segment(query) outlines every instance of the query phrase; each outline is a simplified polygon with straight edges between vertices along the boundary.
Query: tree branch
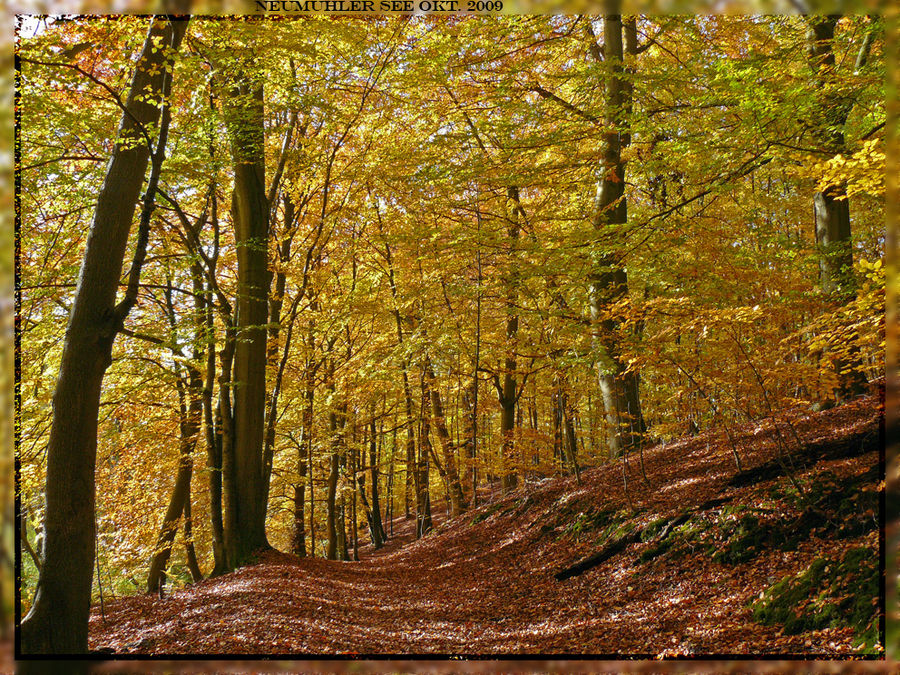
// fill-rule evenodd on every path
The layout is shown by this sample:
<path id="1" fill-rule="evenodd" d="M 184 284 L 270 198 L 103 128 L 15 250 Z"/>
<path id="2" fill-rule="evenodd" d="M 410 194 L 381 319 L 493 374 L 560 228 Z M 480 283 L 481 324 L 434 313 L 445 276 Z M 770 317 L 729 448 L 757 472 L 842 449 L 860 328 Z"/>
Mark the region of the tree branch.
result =
<path id="1" fill-rule="evenodd" d="M 555 102 L 564 108 L 586 119 L 595 124 L 602 124 L 601 120 L 595 116 L 577 107 L 555 94 L 535 83 L 525 87 L 544 98 Z"/>

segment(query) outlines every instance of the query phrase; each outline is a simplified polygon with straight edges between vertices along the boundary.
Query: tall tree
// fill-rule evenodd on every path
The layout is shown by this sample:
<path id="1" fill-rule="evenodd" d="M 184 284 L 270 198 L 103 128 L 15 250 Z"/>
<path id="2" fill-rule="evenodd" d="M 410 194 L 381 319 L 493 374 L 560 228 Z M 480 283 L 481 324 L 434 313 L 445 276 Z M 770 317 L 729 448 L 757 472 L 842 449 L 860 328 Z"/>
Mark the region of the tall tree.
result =
<path id="1" fill-rule="evenodd" d="M 155 185 L 153 177 L 144 199 L 141 218 L 142 230 L 128 289 L 121 303 L 115 302 L 135 210 L 151 153 L 157 181 L 164 151 L 168 111 L 156 103 L 168 100 L 171 84 L 172 60 L 187 29 L 187 21 L 153 17 L 133 76 L 114 148 L 97 201 L 69 319 L 53 404 L 53 420 L 47 450 L 46 506 L 44 520 L 44 562 L 34 603 L 21 626 L 21 643 L 23 654 L 86 653 L 95 545 L 95 470 L 97 447 L 97 424 L 102 381 L 112 359 L 112 344 L 136 298 L 138 281 L 154 199 Z M 149 131 L 161 121 L 161 134 L 154 144 Z"/>
<path id="2" fill-rule="evenodd" d="M 498 376 L 494 378 L 501 410 L 501 424 L 502 454 L 505 465 L 501 479 L 502 488 L 505 493 L 514 490 L 518 482 L 518 470 L 516 466 L 516 408 L 522 390 L 518 390 L 517 367 L 517 359 L 519 324 L 519 274 L 517 268 L 517 251 L 523 216 L 519 187 L 510 185 L 506 190 L 506 226 L 509 245 L 509 269 L 504 278 L 506 323 L 505 332 L 505 349 L 502 384 Z"/>
<path id="3" fill-rule="evenodd" d="M 439 387 L 430 358 L 426 356 L 423 384 L 426 394 L 430 398 L 435 429 L 441 445 L 444 471 L 446 475 L 448 494 L 450 502 L 450 517 L 456 516 L 463 512 L 466 506 L 459 475 L 456 449 L 453 445 L 447 428 L 442 400 Z"/>
<path id="4" fill-rule="evenodd" d="M 267 508 L 264 461 L 264 446 L 266 391 L 266 360 L 269 274 L 268 269 L 268 241 L 269 207 L 265 185 L 264 111 L 263 84 L 258 78 L 244 73 L 228 84 L 224 108 L 230 137 L 234 176 L 232 199 L 232 216 L 235 230 L 238 288 L 236 308 L 237 325 L 233 370 L 233 386 L 234 392 L 232 445 L 223 450 L 232 456 L 230 480 L 226 484 L 226 507 L 233 516 L 226 518 L 225 541 L 229 567 L 234 568 L 246 563 L 253 552 L 269 547 L 265 530 Z"/>
<path id="5" fill-rule="evenodd" d="M 853 98 L 841 93 L 834 49 L 835 31 L 840 15 L 808 16 L 807 55 L 815 86 L 818 105 L 814 107 L 815 117 L 810 123 L 816 131 L 817 141 L 823 152 L 832 157 L 846 151 L 845 130 L 849 116 L 855 104 Z M 846 182 L 833 182 L 816 191 L 813 197 L 816 241 L 819 251 L 820 284 L 823 292 L 842 305 L 852 300 L 856 291 L 853 273 L 853 245 L 849 202 Z M 846 363 L 840 357 L 835 365 L 839 375 L 838 395 L 844 398 L 860 393 L 865 386 L 866 380 L 859 363 L 858 350 L 849 355 L 858 363 Z M 874 25 L 868 25 L 854 62 L 854 72 L 858 73 L 868 61 L 874 35 Z"/>
<path id="6" fill-rule="evenodd" d="M 616 246 L 612 250 L 600 253 L 595 261 L 590 287 L 590 304 L 598 345 L 598 375 L 607 418 L 609 448 L 612 455 L 617 456 L 640 443 L 644 430 L 637 375 L 622 359 L 618 337 L 620 323 L 613 314 L 613 306 L 628 295 L 628 281 L 622 247 Z M 589 23 L 590 51 L 593 58 L 605 65 L 604 132 L 601 137 L 601 166 L 590 221 L 594 230 L 601 234 L 620 233 L 628 218 L 625 190 L 625 163 L 622 152 L 630 143 L 629 117 L 632 105 L 631 73 L 625 68 L 621 4 L 620 0 L 607 0 L 604 6 L 602 58 Z M 626 21 L 625 37 L 632 57 L 636 51 L 636 33 L 634 19 Z"/>

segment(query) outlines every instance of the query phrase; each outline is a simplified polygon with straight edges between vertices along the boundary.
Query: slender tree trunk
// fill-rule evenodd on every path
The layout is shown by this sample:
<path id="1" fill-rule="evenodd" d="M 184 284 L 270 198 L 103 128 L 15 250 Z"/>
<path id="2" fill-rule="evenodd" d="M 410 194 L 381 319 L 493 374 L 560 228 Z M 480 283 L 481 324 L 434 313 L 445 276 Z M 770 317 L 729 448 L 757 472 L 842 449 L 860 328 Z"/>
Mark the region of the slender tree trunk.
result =
<path id="1" fill-rule="evenodd" d="M 311 557 L 315 557 L 316 543 L 315 512 L 315 487 L 313 465 L 313 458 L 312 447 L 310 444 L 307 461 L 309 480 L 309 548 Z"/>
<path id="2" fill-rule="evenodd" d="M 515 452 L 515 415 L 518 398 L 516 373 L 517 369 L 517 361 L 516 357 L 519 325 L 518 302 L 518 274 L 516 268 L 516 257 L 522 212 L 518 186 L 507 187 L 506 204 L 507 233 L 510 244 L 510 269 L 505 278 L 504 283 L 506 287 L 506 352 L 504 362 L 502 388 L 498 387 L 498 396 L 501 409 L 501 423 L 502 455 L 504 467 L 500 483 L 504 494 L 516 488 L 518 481 Z"/>
<path id="3" fill-rule="evenodd" d="M 389 526 L 389 535 L 393 538 L 394 497 L 393 487 L 394 483 L 394 478 L 395 458 L 397 446 L 397 429 L 395 420 L 392 436 L 391 454 L 388 479 L 388 494 L 386 510 Z"/>
<path id="4" fill-rule="evenodd" d="M 168 21 L 154 17 L 136 67 L 119 128 L 119 133 L 98 198 L 68 324 L 53 402 L 53 418 L 47 450 L 46 503 L 44 522 L 44 562 L 33 606 L 20 626 L 21 649 L 24 654 L 77 654 L 86 652 L 95 548 L 95 474 L 98 414 L 103 377 L 111 362 L 112 344 L 130 305 L 117 307 L 115 301 L 136 204 L 142 187 L 151 149 L 141 131 L 155 126 L 160 118 L 160 108 L 143 98 L 168 97 L 168 71 L 164 65 L 178 47 L 188 25 L 183 21 Z M 152 209 L 152 190 L 143 208 Z M 158 143 L 158 161 L 162 161 L 162 143 Z"/>
<path id="5" fill-rule="evenodd" d="M 157 540 L 156 547 L 149 567 L 146 590 L 151 593 L 157 592 L 164 579 L 179 519 L 185 511 L 190 512 L 190 486 L 193 470 L 193 455 L 201 427 L 204 397 L 203 393 L 204 383 L 200 371 L 194 364 L 204 362 L 206 352 L 205 327 L 202 322 L 203 313 L 205 309 L 203 275 L 199 262 L 191 264 L 191 273 L 195 312 L 194 340 L 192 360 L 186 364 L 187 382 L 182 379 L 180 362 L 175 361 L 176 382 L 179 401 L 179 464 L 172 493 Z M 172 298 L 172 286 L 170 280 L 165 294 L 166 306 L 173 345 L 175 336 L 177 319 Z M 176 355 L 180 355 L 180 351 L 176 350 Z M 184 527 L 188 528 L 187 520 Z"/>
<path id="6" fill-rule="evenodd" d="M 305 489 L 307 469 L 312 453 L 312 431 L 314 407 L 315 383 L 315 370 L 311 361 L 307 363 L 305 381 L 304 406 L 302 416 L 302 435 L 298 455 L 298 481 L 294 488 L 294 525 L 292 541 L 292 552 L 301 557 L 305 555 L 305 524 L 304 511 Z M 310 341 L 314 344 L 314 333 L 310 329 Z M 314 548 L 310 553 L 314 555 Z"/>
<path id="7" fill-rule="evenodd" d="M 218 448 L 217 452 L 220 463 L 223 504 L 223 546 L 225 553 L 223 572 L 232 568 L 233 552 L 228 551 L 229 542 L 234 543 L 233 536 L 228 533 L 234 533 L 237 528 L 235 473 L 234 462 L 234 432 L 233 407 L 231 395 L 232 385 L 232 371 L 235 348 L 235 330 L 230 326 L 226 326 L 225 343 L 219 353 L 220 366 L 219 371 L 219 392 L 216 423 Z"/>
<path id="8" fill-rule="evenodd" d="M 222 448 L 221 427 L 214 423 L 214 418 L 222 419 L 217 405 L 214 413 L 213 396 L 213 389 L 216 377 L 216 359 L 212 305 L 211 299 L 208 295 L 204 300 L 204 308 L 203 319 L 207 345 L 205 381 L 203 391 L 203 410 L 207 452 L 207 467 L 210 504 L 211 530 L 214 564 L 211 576 L 216 576 L 223 573 L 226 567 L 224 543 L 224 532 L 222 486 Z M 207 288 L 211 296 L 211 288 Z"/>
<path id="9" fill-rule="evenodd" d="M 353 560 L 359 562 L 358 531 L 358 501 L 359 487 L 358 476 L 359 472 L 358 451 L 358 447 L 356 443 L 355 434 L 356 425 L 354 423 L 354 436 L 350 458 L 351 466 L 349 474 L 354 478 L 351 485 L 352 493 L 352 498 L 350 506 L 351 516 L 351 533 L 353 548 Z"/>
<path id="10" fill-rule="evenodd" d="M 197 557 L 193 537 L 192 505 L 190 484 L 189 484 L 187 497 L 185 501 L 183 516 L 184 516 L 183 534 L 184 538 L 186 559 L 193 583 L 202 580 L 203 576 Z"/>
<path id="11" fill-rule="evenodd" d="M 470 443 L 466 446 L 467 454 L 466 475 L 464 479 L 464 485 L 468 486 L 471 481 L 471 496 L 470 505 L 474 508 L 478 502 L 477 488 L 478 484 L 477 461 L 479 448 L 478 439 L 479 383 L 478 375 L 481 364 L 481 315 L 483 274 L 481 252 L 481 213 L 476 202 L 477 245 L 476 252 L 476 325 L 474 362 L 472 371 L 471 392 L 467 407 L 470 411 L 467 417 L 469 426 L 469 433 Z"/>
<path id="12" fill-rule="evenodd" d="M 432 529 L 432 522 L 429 483 L 429 456 L 431 452 L 429 421 L 429 416 L 425 411 L 424 400 L 421 419 L 421 425 L 419 451 L 415 467 L 416 507 L 416 535 L 419 539 Z"/>
<path id="13" fill-rule="evenodd" d="M 263 503 L 268 504 L 269 492 L 275 447 L 276 429 L 278 414 L 278 404 L 283 382 L 284 374 L 290 352 L 294 325 L 300 296 L 296 296 L 287 320 L 287 329 L 283 351 L 278 363 L 266 413 L 266 426 L 263 450 Z M 278 339 L 276 334 L 275 340 L 276 344 Z"/>
<path id="14" fill-rule="evenodd" d="M 151 593 L 157 592 L 167 567 L 179 521 L 186 508 L 190 493 L 190 485 L 193 467 L 192 456 L 200 429 L 200 422 L 202 414 L 202 381 L 199 371 L 189 366 L 187 392 L 180 386 L 180 432 L 179 465 L 174 486 L 159 534 L 147 576 L 147 591 Z M 189 399 L 186 406 L 184 401 L 185 398 Z"/>
<path id="15" fill-rule="evenodd" d="M 339 458 L 337 450 L 333 449 L 331 453 L 329 462 L 330 468 L 327 483 L 326 506 L 326 523 L 327 541 L 326 558 L 330 560 L 337 559 L 338 546 L 337 527 L 337 515 L 336 511 L 337 501 L 336 495 L 339 470 Z M 336 424 L 331 424 L 331 429 L 336 429 Z"/>
<path id="16" fill-rule="evenodd" d="M 349 561 L 349 557 L 347 541 L 346 504 L 346 493 L 342 490 L 340 496 L 340 504 L 337 510 L 337 521 L 336 525 L 337 535 L 337 553 L 338 559 L 345 561 Z"/>
<path id="17" fill-rule="evenodd" d="M 329 413 L 329 429 L 331 436 L 331 449 L 329 461 L 329 473 L 327 481 L 326 508 L 326 520 L 327 542 L 326 557 L 330 560 L 338 559 L 339 547 L 339 540 L 337 489 L 340 471 L 341 436 L 343 427 L 343 419 L 333 399 L 335 388 L 333 379 L 334 363 L 330 362 L 328 371 L 329 375 L 327 385 L 332 401 Z"/>
<path id="18" fill-rule="evenodd" d="M 464 419 L 462 446 L 464 462 L 461 480 L 463 490 L 464 500 L 474 506 L 475 485 L 474 480 L 475 446 L 477 435 L 476 423 L 477 413 L 475 406 L 475 399 L 474 390 L 478 383 L 474 380 L 462 391 L 462 414 Z"/>
<path id="19" fill-rule="evenodd" d="M 561 375 L 557 374 L 554 377 L 554 386 L 551 398 L 553 413 L 552 421 L 553 435 L 553 459 L 554 467 L 562 468 L 565 462 L 564 460 L 562 426 L 563 428 L 563 402 L 562 379 Z"/>
<path id="20" fill-rule="evenodd" d="M 372 511 L 373 546 L 377 549 L 386 541 L 386 535 L 384 529 L 382 520 L 379 493 L 379 464 L 378 449 L 376 431 L 376 421 L 373 414 L 370 424 L 369 455 L 371 481 Z M 384 443 L 382 439 L 382 453 Z M 376 544 L 376 538 L 379 542 Z"/>
<path id="21" fill-rule="evenodd" d="M 464 511 L 466 506 L 457 466 L 456 450 L 453 446 L 446 425 L 441 397 L 431 361 L 426 356 L 424 386 L 431 402 L 435 429 L 442 449 L 443 463 L 446 475 L 451 517 L 455 517 Z"/>
<path id="22" fill-rule="evenodd" d="M 291 258 L 292 236 L 285 236 L 277 247 L 279 268 L 272 278 L 274 288 L 269 297 L 269 316 L 267 346 L 267 368 L 274 373 L 274 379 L 268 397 L 268 405 L 266 411 L 263 456 L 264 487 L 263 502 L 267 504 L 268 500 L 275 446 L 276 425 L 278 414 L 278 405 L 285 369 L 290 351 L 293 327 L 297 314 L 297 308 L 303 292 L 298 292 L 285 320 L 287 324 L 287 332 L 280 359 L 279 356 L 279 340 L 282 327 L 282 312 L 286 287 L 286 276 L 285 269 Z M 286 227 L 290 226 L 295 218 L 295 207 L 293 201 L 288 195 L 283 198 L 284 208 L 284 222 Z M 290 142 L 291 130 L 285 138 L 284 155 Z"/>
<path id="23" fill-rule="evenodd" d="M 566 433 L 566 441 L 565 445 L 566 453 L 566 459 L 571 471 L 575 475 L 577 484 L 581 484 L 581 478 L 576 456 L 577 452 L 577 442 L 574 424 L 574 416 L 569 404 L 567 393 L 563 393 L 561 403 L 561 409 L 560 411 L 565 423 Z"/>

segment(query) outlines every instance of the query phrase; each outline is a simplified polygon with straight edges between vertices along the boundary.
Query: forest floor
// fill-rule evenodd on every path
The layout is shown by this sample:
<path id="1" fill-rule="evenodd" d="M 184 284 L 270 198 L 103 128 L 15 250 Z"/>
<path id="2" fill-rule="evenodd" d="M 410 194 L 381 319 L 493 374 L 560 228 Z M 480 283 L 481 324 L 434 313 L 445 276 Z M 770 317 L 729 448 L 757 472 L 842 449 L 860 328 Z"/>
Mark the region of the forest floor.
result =
<path id="1" fill-rule="evenodd" d="M 722 429 L 644 450 L 648 486 L 642 480 L 637 457 L 628 458 L 629 499 L 623 491 L 621 462 L 583 471 L 581 485 L 571 476 L 526 483 L 511 495 L 497 497 L 453 519 L 439 519 L 433 532 L 416 542 L 411 521 L 394 520 L 394 537 L 379 551 L 362 546 L 360 563 L 298 558 L 274 551 L 262 554 L 259 563 L 176 591 L 162 599 L 144 594 L 107 601 L 103 618 L 95 606 L 90 623 L 90 649 L 123 654 L 422 655 L 621 655 L 653 657 L 688 655 L 786 655 L 822 658 L 879 653 L 880 537 L 879 516 L 883 511 L 882 450 L 884 409 L 882 392 L 821 413 L 795 411 L 778 416 L 778 431 L 770 419 L 731 429 L 745 471 L 737 472 L 730 442 Z M 620 551 L 582 574 L 557 582 L 556 573 L 620 541 Z M 779 461 L 779 436 L 783 449 L 804 446 L 793 454 L 793 483 Z M 769 603 L 769 626 L 761 623 L 759 604 Z M 787 615 L 777 613 L 779 592 L 786 592 Z"/>

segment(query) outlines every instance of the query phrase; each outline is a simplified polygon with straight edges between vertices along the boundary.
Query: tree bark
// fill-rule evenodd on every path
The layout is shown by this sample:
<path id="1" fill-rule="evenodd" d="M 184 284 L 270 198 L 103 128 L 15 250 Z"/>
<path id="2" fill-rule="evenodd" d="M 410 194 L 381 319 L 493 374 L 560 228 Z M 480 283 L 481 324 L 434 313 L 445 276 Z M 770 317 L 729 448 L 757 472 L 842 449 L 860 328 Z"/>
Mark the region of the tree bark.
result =
<path id="1" fill-rule="evenodd" d="M 221 407 L 213 402 L 213 392 L 216 380 L 216 346 L 214 322 L 214 301 L 216 264 L 218 259 L 219 237 L 218 205 L 215 182 L 211 186 L 211 222 L 213 230 L 213 253 L 208 260 L 207 279 L 202 289 L 201 297 L 202 315 L 196 318 L 202 322 L 206 347 L 206 367 L 203 391 L 203 418 L 206 442 L 207 457 L 208 488 L 210 503 L 210 522 L 214 564 L 209 576 L 217 576 L 225 572 L 227 564 L 224 545 L 222 450 Z M 221 307 L 227 335 L 231 325 L 230 312 L 227 308 Z"/>
<path id="2" fill-rule="evenodd" d="M 306 554 L 304 505 L 307 474 L 307 466 L 312 453 L 312 430 L 314 415 L 315 381 L 315 371 L 311 356 L 306 366 L 304 401 L 304 408 L 302 414 L 302 435 L 298 450 L 298 480 L 294 488 L 294 525 L 292 539 L 292 552 L 301 557 Z M 310 321 L 309 344 L 314 347 L 315 337 L 312 329 L 313 325 Z M 311 556 L 315 553 L 312 549 Z"/>
<path id="3" fill-rule="evenodd" d="M 343 525 L 339 520 L 337 490 L 341 465 L 341 455 L 343 451 L 343 436 L 346 419 L 346 403 L 339 405 L 334 401 L 334 363 L 330 362 L 328 368 L 328 375 L 327 388 L 331 395 L 331 408 L 329 412 L 329 429 L 331 436 L 331 449 L 329 463 L 329 473 L 327 481 L 326 508 L 326 524 L 327 540 L 326 557 L 330 560 L 338 559 L 339 555 L 343 558 L 340 542 L 343 537 L 342 529 Z"/>
<path id="4" fill-rule="evenodd" d="M 202 580 L 203 576 L 200 569 L 193 538 L 192 504 L 191 499 L 191 491 L 189 483 L 187 496 L 184 507 L 184 526 L 183 530 L 186 559 L 193 583 Z"/>
<path id="5" fill-rule="evenodd" d="M 353 560 L 359 562 L 358 531 L 358 510 L 357 506 L 359 490 L 359 483 L 358 479 L 359 469 L 359 450 L 356 444 L 355 433 L 356 426 L 354 423 L 354 437 L 351 445 L 350 460 L 351 465 L 349 474 L 358 480 L 352 480 L 352 500 L 350 505 L 351 517 L 351 537 L 353 548 Z M 363 485 L 363 496 L 364 494 L 364 483 Z"/>
<path id="6" fill-rule="evenodd" d="M 404 357 L 402 361 L 402 381 L 404 396 L 406 419 L 406 461 L 404 507 L 404 517 L 408 520 L 411 516 L 411 492 L 418 493 L 416 475 L 416 450 L 414 426 L 415 421 L 413 409 L 412 395 L 408 375 L 408 360 Z M 398 341 L 398 346 L 402 347 L 404 343 L 403 321 L 399 308 L 398 291 L 395 277 L 391 247 L 381 230 L 381 223 L 379 218 L 379 228 L 381 232 L 385 248 L 384 257 L 388 267 L 388 277 L 393 303 L 393 311 Z"/>
<path id="7" fill-rule="evenodd" d="M 464 499 L 474 507 L 476 500 L 476 477 L 475 468 L 477 433 L 477 380 L 473 378 L 469 385 L 462 393 L 462 401 L 464 425 L 463 432 L 463 454 L 464 458 L 463 471 L 461 479 Z"/>
<path id="8" fill-rule="evenodd" d="M 284 373 L 290 350 L 294 322 L 296 318 L 298 304 L 303 295 L 303 290 L 298 292 L 288 313 L 285 342 L 279 359 L 279 340 L 282 327 L 282 312 L 286 287 L 286 276 L 285 269 L 291 259 L 292 235 L 285 235 L 277 248 L 279 268 L 270 278 L 274 289 L 269 295 L 269 315 L 267 345 L 267 369 L 274 371 L 275 376 L 269 393 L 265 421 L 265 428 L 263 452 L 264 489 L 263 500 L 264 504 L 268 503 L 269 492 L 274 454 L 279 397 L 281 392 Z M 293 200 L 286 195 L 283 199 L 284 207 L 284 223 L 286 228 L 291 226 L 296 212 Z M 285 139 L 282 153 L 282 160 L 290 143 L 292 124 Z"/>
<path id="9" fill-rule="evenodd" d="M 433 527 L 431 511 L 429 481 L 429 463 L 428 458 L 431 453 L 429 422 L 429 416 L 425 413 L 424 404 L 421 419 L 419 450 L 414 472 L 416 499 L 416 537 L 420 538 L 429 532 Z"/>
<path id="10" fill-rule="evenodd" d="M 628 369 L 622 358 L 619 339 L 620 321 L 610 314 L 611 308 L 628 294 L 627 275 L 620 252 L 600 252 L 595 259 L 589 292 L 591 313 L 595 327 L 598 379 L 605 407 L 610 455 L 615 457 L 638 445 L 643 437 L 644 428 L 636 372 Z M 627 223 L 627 205 L 625 193 L 625 164 L 621 151 L 630 144 L 629 118 L 632 105 L 631 69 L 624 65 L 623 32 L 620 0 L 606 0 L 603 24 L 605 64 L 610 71 L 606 77 L 605 112 L 606 131 L 601 138 L 602 175 L 598 183 L 591 216 L 591 225 L 596 231 L 614 230 Z M 629 54 L 633 57 L 637 50 L 635 20 L 630 18 L 625 25 L 625 36 Z"/>
<path id="11" fill-rule="evenodd" d="M 179 401 L 179 464 L 173 489 L 149 568 L 147 580 L 147 592 L 156 593 L 164 579 L 179 519 L 185 512 L 190 513 L 190 486 L 193 470 L 193 455 L 200 432 L 203 412 L 203 379 L 199 370 L 194 364 L 205 360 L 205 328 L 202 322 L 204 307 L 202 270 L 198 261 L 191 265 L 191 273 L 195 311 L 194 340 L 192 359 L 184 365 L 187 372 L 186 382 L 182 379 L 180 362 L 176 361 L 175 368 Z M 172 300 L 172 288 L 170 282 L 166 295 L 166 307 L 174 344 L 177 317 Z M 191 529 L 186 519 L 184 528 Z M 181 352 L 176 348 L 174 352 L 177 357 Z"/>
<path id="12" fill-rule="evenodd" d="M 119 127 L 119 133 L 98 198 L 68 323 L 53 404 L 53 418 L 47 450 L 46 505 L 44 520 L 44 563 L 34 604 L 21 625 L 21 649 L 24 654 L 77 654 L 87 652 L 88 625 L 95 550 L 95 470 L 97 446 L 97 422 L 103 377 L 111 362 L 112 344 L 125 316 L 117 311 L 115 300 L 136 205 L 152 148 L 141 132 L 158 124 L 161 109 L 142 98 L 167 97 L 168 72 L 163 66 L 180 44 L 187 27 L 186 21 L 169 21 L 154 17 L 137 64 Z"/>
<path id="13" fill-rule="evenodd" d="M 269 209 L 265 187 L 265 167 L 263 86 L 261 82 L 247 79 L 230 87 L 224 108 L 231 142 L 234 176 L 232 207 L 237 253 L 238 296 L 236 305 L 237 337 L 234 354 L 234 371 L 233 444 L 223 450 L 232 453 L 234 480 L 226 485 L 225 495 L 234 515 L 233 522 L 225 524 L 225 541 L 229 568 L 233 569 L 247 563 L 254 552 L 269 547 L 265 531 L 266 512 L 265 475 L 263 452 L 266 398 L 266 326 L 268 319 L 268 223 Z"/>

